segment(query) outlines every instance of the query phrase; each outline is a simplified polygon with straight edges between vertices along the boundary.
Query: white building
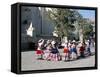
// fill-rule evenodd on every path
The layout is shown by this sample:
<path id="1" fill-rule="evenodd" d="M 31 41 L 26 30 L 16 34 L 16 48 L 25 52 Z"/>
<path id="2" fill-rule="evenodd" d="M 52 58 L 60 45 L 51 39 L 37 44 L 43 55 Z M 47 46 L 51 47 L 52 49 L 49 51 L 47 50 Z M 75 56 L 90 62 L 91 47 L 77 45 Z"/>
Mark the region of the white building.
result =
<path id="1" fill-rule="evenodd" d="M 21 9 L 21 45 L 22 49 L 26 48 L 26 50 L 29 46 L 29 43 L 33 43 L 37 42 L 40 38 L 49 39 L 47 38 L 52 38 L 53 36 L 52 32 L 54 31 L 54 27 L 52 22 L 53 21 L 49 20 L 46 9 L 42 7 L 43 8 L 37 7 L 29 7 L 23 6 Z"/>

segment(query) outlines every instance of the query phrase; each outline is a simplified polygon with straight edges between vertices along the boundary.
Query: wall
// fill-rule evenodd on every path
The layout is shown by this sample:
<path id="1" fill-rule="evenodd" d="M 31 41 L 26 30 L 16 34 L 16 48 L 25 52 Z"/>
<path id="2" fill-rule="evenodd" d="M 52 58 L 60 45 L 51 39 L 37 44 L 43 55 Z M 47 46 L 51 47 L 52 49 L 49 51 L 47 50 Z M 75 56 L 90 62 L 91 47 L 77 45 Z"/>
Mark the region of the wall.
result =
<path id="1" fill-rule="evenodd" d="M 29 42 L 30 43 L 37 43 L 38 40 L 42 38 L 46 39 L 52 37 L 53 36 L 52 33 L 54 31 L 54 27 L 52 22 L 49 18 L 47 14 L 47 12 L 45 8 L 46 7 L 37 7 L 23 6 L 21 9 L 21 46 L 22 50 L 26 49 L 24 50 L 31 49 L 30 46 Z M 27 35 L 27 31 L 30 27 L 31 24 L 33 28 L 34 28 L 32 32 L 32 36 Z"/>

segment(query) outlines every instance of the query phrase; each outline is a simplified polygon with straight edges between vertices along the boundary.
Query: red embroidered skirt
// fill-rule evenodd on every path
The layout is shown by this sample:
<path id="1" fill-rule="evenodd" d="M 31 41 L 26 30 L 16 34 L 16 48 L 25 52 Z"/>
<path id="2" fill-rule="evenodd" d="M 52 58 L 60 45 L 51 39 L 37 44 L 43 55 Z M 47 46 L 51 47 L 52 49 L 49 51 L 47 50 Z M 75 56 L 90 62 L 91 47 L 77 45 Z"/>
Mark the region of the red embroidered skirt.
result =
<path id="1" fill-rule="evenodd" d="M 64 53 L 68 53 L 69 49 L 68 51 L 68 48 L 64 48 Z"/>
<path id="2" fill-rule="evenodd" d="M 36 50 L 36 54 L 43 54 L 43 51 L 41 50 Z"/>

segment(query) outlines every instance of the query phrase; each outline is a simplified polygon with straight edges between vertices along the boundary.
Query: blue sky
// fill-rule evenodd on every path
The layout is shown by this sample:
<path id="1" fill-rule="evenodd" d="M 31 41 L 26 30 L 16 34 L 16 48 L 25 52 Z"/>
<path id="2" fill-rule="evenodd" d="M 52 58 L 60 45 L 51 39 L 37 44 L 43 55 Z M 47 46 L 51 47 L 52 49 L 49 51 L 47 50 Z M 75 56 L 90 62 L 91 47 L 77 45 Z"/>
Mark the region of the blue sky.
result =
<path id="1" fill-rule="evenodd" d="M 95 20 L 95 10 L 78 10 L 78 11 L 84 18 L 88 18 L 92 20 Z"/>

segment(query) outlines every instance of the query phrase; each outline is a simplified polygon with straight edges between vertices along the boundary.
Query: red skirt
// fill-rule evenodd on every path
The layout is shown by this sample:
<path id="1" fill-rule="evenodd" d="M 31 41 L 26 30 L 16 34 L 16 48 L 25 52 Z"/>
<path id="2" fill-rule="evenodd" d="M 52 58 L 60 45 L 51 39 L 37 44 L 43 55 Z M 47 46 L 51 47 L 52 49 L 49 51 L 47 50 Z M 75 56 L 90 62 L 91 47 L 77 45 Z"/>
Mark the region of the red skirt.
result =
<path id="1" fill-rule="evenodd" d="M 68 51 L 68 48 L 64 48 L 64 53 L 68 53 L 69 49 Z"/>
<path id="2" fill-rule="evenodd" d="M 36 50 L 36 54 L 43 54 L 43 51 L 41 50 Z"/>

